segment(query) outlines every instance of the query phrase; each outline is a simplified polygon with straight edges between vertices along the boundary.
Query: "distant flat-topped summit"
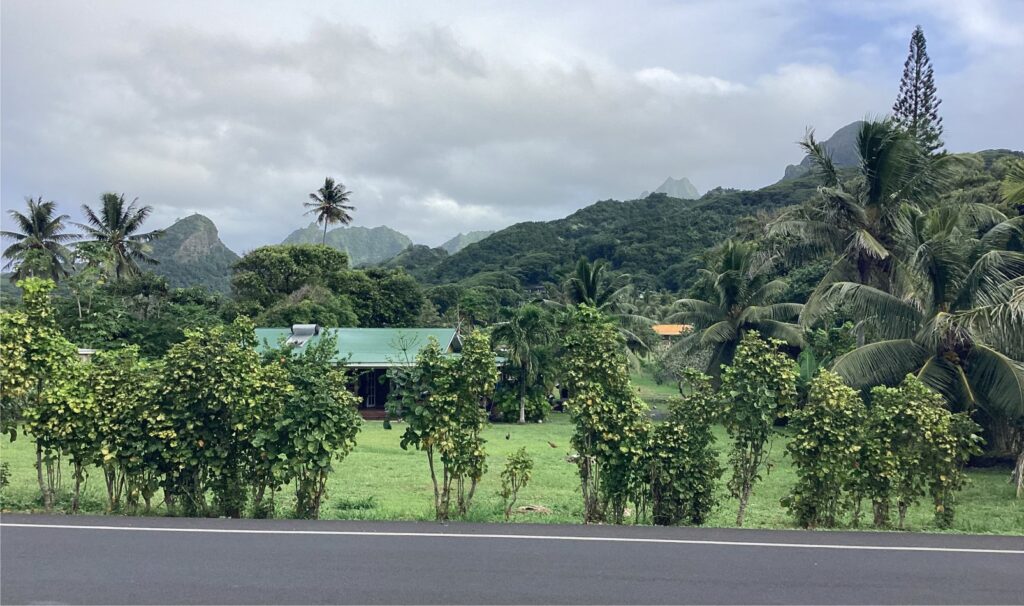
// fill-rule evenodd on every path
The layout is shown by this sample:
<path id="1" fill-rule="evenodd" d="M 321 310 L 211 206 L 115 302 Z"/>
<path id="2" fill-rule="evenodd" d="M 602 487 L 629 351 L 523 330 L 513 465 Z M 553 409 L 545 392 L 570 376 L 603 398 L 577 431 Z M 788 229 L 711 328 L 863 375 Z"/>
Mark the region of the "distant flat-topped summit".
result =
<path id="1" fill-rule="evenodd" d="M 701 196 L 695 186 L 685 177 L 677 179 L 669 177 L 652 193 L 662 193 L 673 198 L 692 200 L 698 199 Z M 640 198 L 645 198 L 651 193 L 646 191 L 641 194 Z"/>

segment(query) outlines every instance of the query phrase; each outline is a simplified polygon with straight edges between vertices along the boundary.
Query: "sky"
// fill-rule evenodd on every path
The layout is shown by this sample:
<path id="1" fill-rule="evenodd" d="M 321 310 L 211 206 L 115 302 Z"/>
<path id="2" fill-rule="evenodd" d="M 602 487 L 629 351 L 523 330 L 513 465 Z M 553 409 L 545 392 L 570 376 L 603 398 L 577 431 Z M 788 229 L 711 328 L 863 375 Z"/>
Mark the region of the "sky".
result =
<path id="1" fill-rule="evenodd" d="M 315 2 L 206 1 L 144 2 L 5 0 L 0 4 L 0 198 L 4 211 L 23 206 L 25 196 L 43 196 L 77 220 L 82 203 L 95 206 L 103 192 L 116 191 L 155 208 L 149 224 L 156 229 L 198 211 L 214 220 L 225 243 L 238 253 L 281 240 L 292 230 L 310 224 L 301 204 L 330 175 L 353 191 L 354 225 L 394 227 L 419 243 L 437 245 L 459 232 L 558 218 L 601 199 L 633 199 L 670 177 L 688 177 L 702 193 L 714 187 L 757 188 L 774 182 L 802 155 L 795 143 L 810 126 L 823 138 L 851 121 L 887 113 L 894 102 L 911 32 L 916 24 L 924 26 L 937 84 L 949 151 L 1024 147 L 1024 0 L 769 0 L 586 2 Z"/>

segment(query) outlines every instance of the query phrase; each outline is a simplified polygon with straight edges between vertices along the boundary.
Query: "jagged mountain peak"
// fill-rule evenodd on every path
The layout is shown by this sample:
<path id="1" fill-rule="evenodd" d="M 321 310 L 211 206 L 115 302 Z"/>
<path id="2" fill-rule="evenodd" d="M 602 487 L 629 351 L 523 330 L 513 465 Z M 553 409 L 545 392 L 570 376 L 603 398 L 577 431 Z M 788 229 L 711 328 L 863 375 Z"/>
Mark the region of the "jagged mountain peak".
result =
<path id="1" fill-rule="evenodd" d="M 152 241 L 150 254 L 159 264 L 153 267 L 154 272 L 165 277 L 172 288 L 202 285 L 219 292 L 229 291 L 231 267 L 240 258 L 220 240 L 217 228 L 212 220 L 201 214 L 196 213 L 180 219 L 164 230 L 163 236 Z"/>
<path id="2" fill-rule="evenodd" d="M 857 151 L 857 137 L 865 121 L 856 121 L 842 127 L 833 133 L 829 138 L 822 141 L 822 145 L 831 156 L 834 164 L 840 168 L 857 166 L 859 159 Z M 813 161 L 807 154 L 798 165 L 787 165 L 782 181 L 793 179 L 809 174 L 813 167 Z"/>
<path id="3" fill-rule="evenodd" d="M 494 233 L 494 231 L 488 230 L 480 230 L 464 233 L 460 233 L 439 246 L 450 254 L 454 254 L 469 245 L 484 239 Z"/>

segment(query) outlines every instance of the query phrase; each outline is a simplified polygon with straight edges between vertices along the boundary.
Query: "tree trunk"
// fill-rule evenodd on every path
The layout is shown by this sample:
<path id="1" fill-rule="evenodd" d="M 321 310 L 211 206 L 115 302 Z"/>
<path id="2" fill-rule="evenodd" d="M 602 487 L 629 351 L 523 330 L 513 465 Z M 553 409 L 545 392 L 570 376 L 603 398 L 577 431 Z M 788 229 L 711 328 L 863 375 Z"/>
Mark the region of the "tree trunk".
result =
<path id="1" fill-rule="evenodd" d="M 43 467 L 44 466 L 41 446 L 37 441 L 36 448 L 36 461 L 37 477 L 44 508 L 49 513 L 52 508 L 52 496 L 49 490 L 49 486 L 47 482 L 44 478 Z"/>
<path id="2" fill-rule="evenodd" d="M 83 475 L 83 467 L 81 463 L 77 461 L 73 462 L 74 468 L 74 488 L 72 500 L 72 513 L 77 513 L 79 509 L 80 497 L 80 492 Z"/>
<path id="3" fill-rule="evenodd" d="M 435 515 L 438 520 L 442 519 L 441 516 L 441 497 L 435 470 L 433 458 L 433 452 L 431 448 L 427 449 L 428 464 L 434 492 Z"/>
<path id="4" fill-rule="evenodd" d="M 326 234 L 328 225 L 327 221 L 324 221 L 324 226 L 322 242 L 323 245 L 326 245 Z"/>
<path id="5" fill-rule="evenodd" d="M 1016 497 L 1020 498 L 1024 497 L 1024 449 L 1023 447 L 1017 459 L 1014 472 L 1016 485 Z"/>
<path id="6" fill-rule="evenodd" d="M 525 404 L 526 400 L 526 391 L 525 378 L 522 378 L 519 387 L 519 417 L 518 424 L 526 424 Z"/>
<path id="7" fill-rule="evenodd" d="M 271 517 L 264 509 L 263 502 L 266 486 L 266 482 L 260 482 L 253 498 L 253 517 L 260 519 Z"/>
<path id="8" fill-rule="evenodd" d="M 108 498 L 108 503 L 107 512 L 109 513 L 115 511 L 119 506 L 115 495 L 116 489 L 116 471 L 113 466 L 113 464 L 108 464 L 104 466 L 104 476 Z"/>
<path id="9" fill-rule="evenodd" d="M 744 522 L 746 510 L 747 508 L 752 488 L 751 484 L 748 482 L 744 482 L 739 499 L 739 508 L 736 523 L 737 527 L 742 527 Z"/>
<path id="10" fill-rule="evenodd" d="M 873 501 L 872 505 L 873 511 L 873 522 L 875 527 L 882 528 L 888 526 L 889 522 L 889 501 Z"/>

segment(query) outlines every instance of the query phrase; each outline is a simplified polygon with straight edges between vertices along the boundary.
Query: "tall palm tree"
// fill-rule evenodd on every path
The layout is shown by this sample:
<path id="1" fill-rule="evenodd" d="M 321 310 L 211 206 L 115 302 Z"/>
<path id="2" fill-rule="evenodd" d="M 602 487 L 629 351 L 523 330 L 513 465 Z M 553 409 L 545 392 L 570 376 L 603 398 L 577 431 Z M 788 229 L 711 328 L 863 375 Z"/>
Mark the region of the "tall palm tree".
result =
<path id="1" fill-rule="evenodd" d="M 156 230 L 146 233 L 140 233 L 143 224 L 152 212 L 152 206 L 139 206 L 137 197 L 128 205 L 123 194 L 105 193 L 100 200 L 102 204 L 98 214 L 86 204 L 81 207 L 87 223 L 78 225 L 85 230 L 87 236 L 93 238 L 88 242 L 94 242 L 108 250 L 116 279 L 140 273 L 139 263 L 157 265 L 157 261 L 149 256 L 150 249 L 148 243 L 163 235 L 163 230 Z"/>
<path id="2" fill-rule="evenodd" d="M 576 264 L 574 274 L 567 280 L 565 291 L 567 299 L 574 305 L 584 304 L 594 307 L 599 310 L 606 311 L 615 305 L 619 298 L 623 296 L 629 287 L 628 276 L 622 275 L 613 277 L 608 274 L 608 265 L 606 261 L 598 259 L 592 263 L 582 256 Z"/>
<path id="3" fill-rule="evenodd" d="M 671 322 L 681 322 L 693 325 L 693 333 L 672 347 L 672 351 L 708 348 L 712 353 L 707 372 L 714 377 L 720 376 L 721 366 L 731 363 L 737 346 L 748 330 L 757 330 L 761 335 L 782 340 L 793 346 L 802 347 L 804 343 L 801 327 L 789 321 L 797 318 L 803 306 L 796 303 L 776 302 L 788 286 L 785 280 L 772 279 L 773 258 L 759 251 L 755 243 L 727 240 L 716 253 L 717 260 L 708 268 L 699 270 L 702 286 L 706 294 L 705 299 L 683 298 L 675 302 L 676 312 L 667 319 Z"/>
<path id="4" fill-rule="evenodd" d="M 564 307 L 584 304 L 595 308 L 613 320 L 620 335 L 624 340 L 631 363 L 638 363 L 637 356 L 650 349 L 653 334 L 650 327 L 653 321 L 640 313 L 633 297 L 634 289 L 628 274 L 611 275 L 608 270 L 608 262 L 599 259 L 591 263 L 586 257 L 580 257 L 571 276 L 563 283 L 560 302 L 550 301 L 544 302 Z"/>
<path id="5" fill-rule="evenodd" d="M 5 267 L 14 267 L 11 281 L 17 281 L 36 272 L 45 274 L 56 282 L 69 273 L 68 267 L 72 263 L 71 254 L 65 244 L 77 238 L 77 234 L 65 233 L 65 222 L 69 219 L 68 215 L 56 215 L 56 204 L 51 201 L 45 201 L 40 197 L 36 199 L 26 198 L 27 212 L 23 213 L 11 209 L 8 214 L 13 218 L 18 231 L 0 231 L 0 236 L 16 241 L 3 252 L 3 258 L 9 260 Z"/>
<path id="6" fill-rule="evenodd" d="M 529 388 L 533 386 L 540 377 L 542 363 L 546 349 L 550 347 L 555 337 L 554 326 L 548 314 L 537 305 L 527 304 L 514 310 L 509 319 L 496 325 L 492 332 L 492 338 L 506 356 L 509 366 L 515 371 L 519 400 L 519 424 L 526 423 L 526 399 Z"/>
<path id="7" fill-rule="evenodd" d="M 801 144 L 812 159 L 822 182 L 817 196 L 807 204 L 785 213 L 769 226 L 769 235 L 796 238 L 796 251 L 816 255 L 827 253 L 836 255 L 836 261 L 808 301 L 808 311 L 815 309 L 822 292 L 834 282 L 853 281 L 889 290 L 902 279 L 900 261 L 910 238 L 912 208 L 933 198 L 945 178 L 950 156 L 931 156 L 889 119 L 865 121 L 857 137 L 858 166 L 856 177 L 844 181 L 825 148 L 810 131 Z"/>
<path id="8" fill-rule="evenodd" d="M 907 260 L 910 290 L 893 293 L 865 284 L 841 281 L 830 285 L 822 295 L 822 309 L 839 307 L 862 323 L 866 323 L 881 340 L 857 348 L 836 360 L 833 369 L 855 388 L 897 383 L 909 372 L 915 372 L 925 383 L 946 396 L 953 405 L 978 406 L 995 415 L 1024 416 L 1024 365 L 1018 357 L 1024 350 L 1024 324 L 1017 291 L 1024 286 L 1024 253 L 1006 249 L 1024 235 L 1024 216 L 1003 221 L 977 236 L 971 211 L 946 205 L 923 213 L 913 221 L 916 243 Z M 801 319 L 810 325 L 818 318 L 818 308 Z"/>
<path id="9" fill-rule="evenodd" d="M 348 213 L 356 208 L 348 204 L 352 192 L 346 190 L 341 182 L 336 183 L 332 177 L 326 177 L 323 186 L 315 192 L 309 194 L 309 202 L 304 203 L 305 207 L 310 209 L 305 214 L 315 214 L 317 223 L 323 223 L 324 227 L 322 243 L 326 244 L 326 234 L 329 225 L 339 223 L 346 226 L 352 222 L 352 216 Z"/>

